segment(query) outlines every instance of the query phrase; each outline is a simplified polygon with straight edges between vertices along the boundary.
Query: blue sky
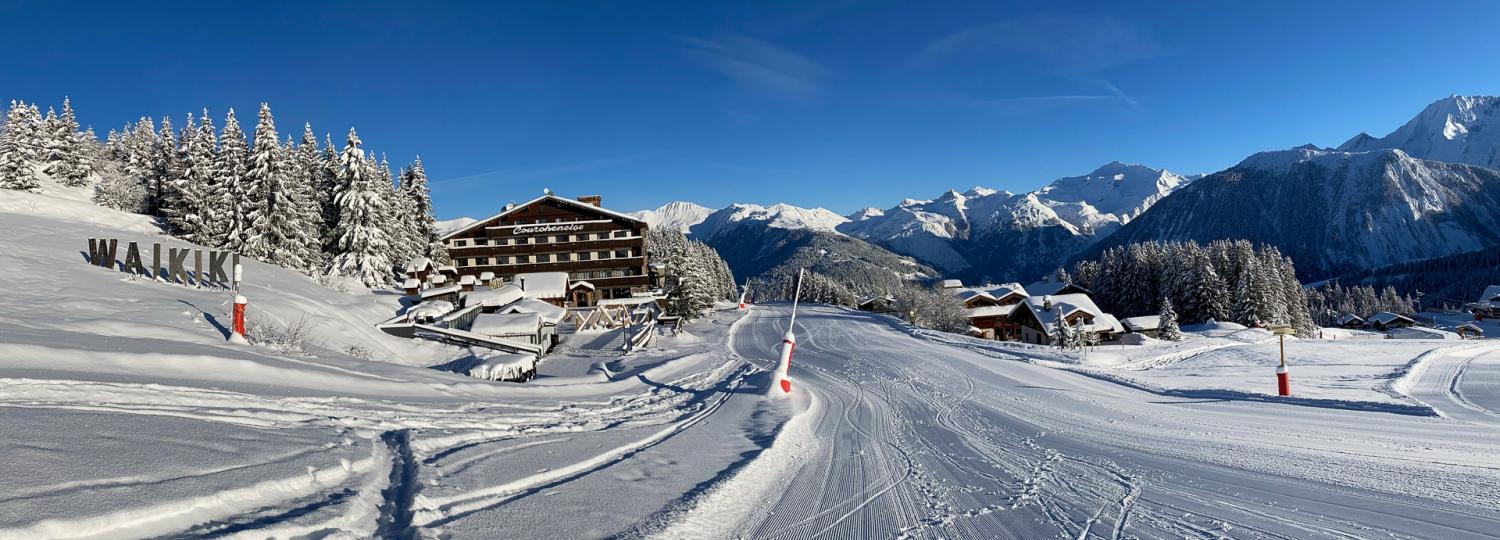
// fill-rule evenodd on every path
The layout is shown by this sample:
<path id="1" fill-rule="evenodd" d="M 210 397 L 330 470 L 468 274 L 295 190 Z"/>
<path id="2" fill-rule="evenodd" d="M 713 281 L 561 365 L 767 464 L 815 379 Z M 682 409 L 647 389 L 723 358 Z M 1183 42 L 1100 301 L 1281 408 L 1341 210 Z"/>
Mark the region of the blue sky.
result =
<path id="1" fill-rule="evenodd" d="M 602 193 L 609 207 L 630 211 L 680 199 L 717 207 L 733 202 L 785 202 L 846 212 L 978 185 L 1023 192 L 1116 159 L 1189 173 L 1217 171 L 1256 151 L 1304 144 L 1336 145 L 1361 130 L 1383 136 L 1435 99 L 1452 94 L 1500 94 L 1500 2 L 1306 2 L 1064 3 L 814 2 L 553 3 L 404 5 L 376 3 L 243 3 L 220 5 L 65 5 L 53 2 L 9 3 L 0 47 L 0 98 L 55 103 L 70 95 L 82 121 L 103 132 L 141 115 L 181 117 L 207 107 L 220 123 L 228 106 L 250 119 L 259 101 L 269 101 L 283 132 L 310 121 L 319 133 L 358 128 L 366 146 L 402 164 L 420 153 L 432 178 L 438 216 L 488 215 L 506 202 L 530 199 L 545 187 L 566 195 Z"/>

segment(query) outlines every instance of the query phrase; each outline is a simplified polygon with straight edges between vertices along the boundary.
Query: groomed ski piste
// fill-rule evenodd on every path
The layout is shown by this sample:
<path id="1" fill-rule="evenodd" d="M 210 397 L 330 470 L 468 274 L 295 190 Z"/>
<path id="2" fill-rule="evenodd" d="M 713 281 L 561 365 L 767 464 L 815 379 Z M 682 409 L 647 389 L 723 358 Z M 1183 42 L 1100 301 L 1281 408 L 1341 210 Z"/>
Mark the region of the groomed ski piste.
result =
<path id="1" fill-rule="evenodd" d="M 247 261 L 245 287 L 252 320 L 287 325 L 303 320 L 315 339 L 305 351 L 225 342 L 229 292 L 156 282 L 88 265 L 84 247 L 89 236 L 185 247 L 142 217 L 101 209 L 75 197 L 6 193 L 0 203 L 0 408 L 0 538 L 280 537 L 503 538 L 1495 538 L 1500 527 L 1500 347 L 1489 342 L 1289 340 L 1294 399 L 1273 398 L 1274 343 L 1254 330 L 1200 329 L 1183 342 L 1078 354 L 915 330 L 890 317 L 819 305 L 800 306 L 790 396 L 771 393 L 772 374 L 791 306 L 727 307 L 626 357 L 567 342 L 530 383 L 494 383 L 434 369 L 470 353 L 455 346 L 389 337 L 372 326 L 399 306 L 396 292 L 331 289 L 297 273 Z"/>

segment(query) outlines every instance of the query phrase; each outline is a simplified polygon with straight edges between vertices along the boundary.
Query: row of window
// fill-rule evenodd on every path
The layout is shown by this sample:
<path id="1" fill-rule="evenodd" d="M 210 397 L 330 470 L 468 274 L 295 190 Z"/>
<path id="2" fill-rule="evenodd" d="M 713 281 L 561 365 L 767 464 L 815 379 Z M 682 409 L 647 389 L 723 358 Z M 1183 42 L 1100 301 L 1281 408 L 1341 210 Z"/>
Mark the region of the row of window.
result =
<path id="1" fill-rule="evenodd" d="M 454 239 L 452 247 L 489 246 L 527 245 L 561 243 L 615 239 L 638 238 L 638 234 L 631 230 L 617 230 L 610 232 L 580 233 L 569 235 L 565 234 L 561 235 L 525 236 L 494 238 L 481 237 L 477 238 L 464 238 Z"/>
<path id="2" fill-rule="evenodd" d="M 581 281 L 593 279 L 601 279 L 636 276 L 642 275 L 640 269 L 632 267 L 624 269 L 612 269 L 588 271 L 570 272 L 569 277 L 570 281 Z M 514 276 L 500 276 L 502 282 L 510 283 L 514 281 Z"/>
<path id="3" fill-rule="evenodd" d="M 639 249 L 620 249 L 610 251 L 567 252 L 485 257 L 457 257 L 457 265 L 461 267 L 545 263 L 619 259 L 641 257 Z"/>

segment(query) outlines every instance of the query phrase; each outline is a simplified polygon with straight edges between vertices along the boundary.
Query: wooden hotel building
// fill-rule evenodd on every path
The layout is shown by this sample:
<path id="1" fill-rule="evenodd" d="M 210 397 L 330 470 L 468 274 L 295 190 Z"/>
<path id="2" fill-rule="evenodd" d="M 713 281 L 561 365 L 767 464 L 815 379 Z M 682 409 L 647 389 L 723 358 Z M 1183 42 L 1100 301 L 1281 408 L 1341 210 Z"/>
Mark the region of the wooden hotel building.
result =
<path id="1" fill-rule="evenodd" d="M 443 240 L 460 276 L 470 275 L 478 279 L 485 273 L 492 273 L 496 279 L 514 283 L 518 274 L 545 272 L 564 272 L 568 274 L 567 305 L 590 306 L 602 299 L 624 298 L 649 289 L 649 278 L 646 254 L 647 223 L 630 216 L 602 208 L 601 196 L 582 196 L 575 200 L 549 194 L 518 205 L 509 205 L 500 213 L 447 234 Z"/>

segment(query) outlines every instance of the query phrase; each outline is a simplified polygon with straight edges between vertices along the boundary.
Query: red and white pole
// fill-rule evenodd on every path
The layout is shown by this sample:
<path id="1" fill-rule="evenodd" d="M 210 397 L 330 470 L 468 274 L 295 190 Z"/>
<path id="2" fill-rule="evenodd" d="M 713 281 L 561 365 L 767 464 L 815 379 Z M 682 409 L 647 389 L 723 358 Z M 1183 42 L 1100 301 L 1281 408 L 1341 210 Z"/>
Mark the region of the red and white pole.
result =
<path id="1" fill-rule="evenodd" d="M 795 334 L 789 329 L 784 336 L 777 369 L 775 373 L 777 384 L 783 392 L 789 394 L 791 391 L 791 380 L 789 372 L 790 363 L 795 347 Z"/>
<path id="2" fill-rule="evenodd" d="M 1285 397 L 1290 396 L 1290 391 L 1289 374 L 1285 358 L 1285 333 L 1279 333 L 1280 349 L 1280 364 L 1276 371 L 1278 390 L 1278 395 Z"/>
<path id="3" fill-rule="evenodd" d="M 742 310 L 746 309 L 746 303 L 745 298 L 748 291 L 742 291 L 742 292 L 739 298 L 738 305 L 738 309 Z"/>
<path id="4" fill-rule="evenodd" d="M 236 295 L 234 302 L 232 314 L 232 333 L 229 338 L 230 342 L 241 343 L 246 342 L 245 335 L 245 313 L 248 300 L 242 295 Z"/>

